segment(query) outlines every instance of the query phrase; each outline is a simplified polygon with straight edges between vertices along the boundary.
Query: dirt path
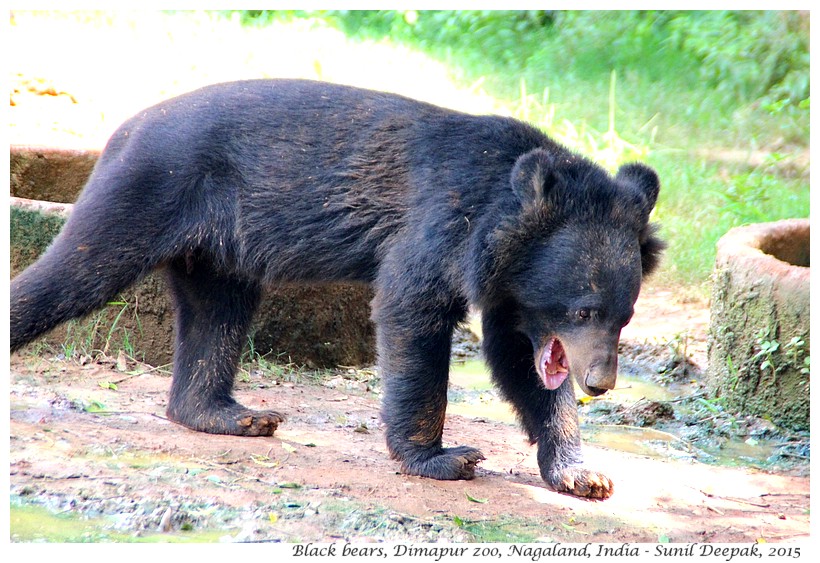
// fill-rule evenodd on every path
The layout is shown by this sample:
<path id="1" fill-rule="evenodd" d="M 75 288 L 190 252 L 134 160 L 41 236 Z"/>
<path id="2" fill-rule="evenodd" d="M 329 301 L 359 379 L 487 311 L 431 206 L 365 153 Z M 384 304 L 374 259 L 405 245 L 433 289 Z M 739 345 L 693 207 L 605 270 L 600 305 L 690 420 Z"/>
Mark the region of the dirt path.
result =
<path id="1" fill-rule="evenodd" d="M 171 377 L 158 371 L 132 376 L 102 364 L 85 365 L 16 354 L 12 359 L 10 472 L 13 507 L 40 505 L 64 514 L 98 515 L 103 519 L 86 534 L 98 539 L 142 536 L 161 541 L 203 540 L 216 537 L 238 541 L 258 540 L 311 541 L 400 539 L 420 541 L 446 540 L 600 542 L 749 542 L 764 538 L 769 543 L 809 537 L 809 478 L 638 456 L 596 446 L 584 446 L 589 465 L 605 469 L 616 484 L 616 495 L 604 502 L 589 502 L 554 493 L 542 487 L 534 452 L 515 426 L 482 418 L 448 417 L 445 435 L 449 443 L 477 445 L 487 456 L 472 482 L 442 482 L 397 474 L 397 464 L 388 458 L 378 416 L 378 396 L 361 383 L 337 390 L 315 384 L 278 381 L 255 373 L 239 383 L 237 397 L 251 408 L 276 408 L 289 416 L 274 438 L 241 438 L 201 435 L 168 422 L 163 415 Z M 663 337 L 665 325 L 703 335 L 704 306 L 677 306 L 664 293 L 649 290 L 638 305 L 646 314 L 629 330 Z M 33 539 L 19 519 L 20 540 Z M 22 512 L 12 510 L 12 538 L 16 519 Z"/>

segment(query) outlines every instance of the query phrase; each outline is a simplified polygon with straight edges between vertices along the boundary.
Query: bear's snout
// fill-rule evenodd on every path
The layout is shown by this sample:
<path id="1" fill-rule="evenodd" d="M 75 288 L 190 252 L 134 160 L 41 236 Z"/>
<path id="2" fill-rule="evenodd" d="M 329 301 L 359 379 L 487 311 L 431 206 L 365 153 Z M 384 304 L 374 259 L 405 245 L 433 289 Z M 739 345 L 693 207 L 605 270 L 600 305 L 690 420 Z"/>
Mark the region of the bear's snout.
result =
<path id="1" fill-rule="evenodd" d="M 597 396 L 615 388 L 617 380 L 618 362 L 617 350 L 621 332 L 600 328 L 571 331 L 560 335 L 566 351 L 566 355 L 569 359 L 569 372 L 583 392 L 590 396 Z"/>

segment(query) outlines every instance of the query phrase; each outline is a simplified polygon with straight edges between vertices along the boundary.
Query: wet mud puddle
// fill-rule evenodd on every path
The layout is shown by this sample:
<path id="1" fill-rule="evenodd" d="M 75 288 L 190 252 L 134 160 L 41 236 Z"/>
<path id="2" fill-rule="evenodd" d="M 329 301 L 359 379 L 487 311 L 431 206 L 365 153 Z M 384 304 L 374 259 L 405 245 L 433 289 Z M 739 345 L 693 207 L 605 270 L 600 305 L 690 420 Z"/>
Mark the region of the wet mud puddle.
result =
<path id="1" fill-rule="evenodd" d="M 659 369 L 651 365 L 622 358 L 617 388 L 597 398 L 588 397 L 576 387 L 583 441 L 629 453 L 657 458 L 688 460 L 733 467 L 753 467 L 763 469 L 788 470 L 808 467 L 808 436 L 793 436 L 765 420 L 735 415 L 724 410 L 719 400 L 708 398 L 694 374 L 671 378 L 658 373 Z M 476 419 L 487 419 L 517 425 L 515 413 L 493 388 L 488 370 L 480 359 L 467 359 L 454 362 L 451 368 L 448 413 Z"/>

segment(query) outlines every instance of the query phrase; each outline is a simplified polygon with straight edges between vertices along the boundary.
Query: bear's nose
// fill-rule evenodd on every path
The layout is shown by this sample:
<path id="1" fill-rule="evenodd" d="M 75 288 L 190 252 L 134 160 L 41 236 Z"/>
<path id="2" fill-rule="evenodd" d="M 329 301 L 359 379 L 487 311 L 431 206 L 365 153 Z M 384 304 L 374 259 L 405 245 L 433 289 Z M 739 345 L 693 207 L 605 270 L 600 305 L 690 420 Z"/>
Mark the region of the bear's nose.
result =
<path id="1" fill-rule="evenodd" d="M 598 396 L 603 394 L 606 393 L 607 389 L 604 389 L 595 387 L 591 387 L 587 385 L 587 387 L 585 391 L 587 395 L 591 396 L 592 397 Z"/>
<path id="2" fill-rule="evenodd" d="M 607 390 L 611 390 L 615 388 L 617 380 L 617 355 L 613 355 L 605 360 L 594 362 L 588 369 L 585 375 L 584 382 L 590 391 L 600 391 L 595 394 L 602 394 Z"/>

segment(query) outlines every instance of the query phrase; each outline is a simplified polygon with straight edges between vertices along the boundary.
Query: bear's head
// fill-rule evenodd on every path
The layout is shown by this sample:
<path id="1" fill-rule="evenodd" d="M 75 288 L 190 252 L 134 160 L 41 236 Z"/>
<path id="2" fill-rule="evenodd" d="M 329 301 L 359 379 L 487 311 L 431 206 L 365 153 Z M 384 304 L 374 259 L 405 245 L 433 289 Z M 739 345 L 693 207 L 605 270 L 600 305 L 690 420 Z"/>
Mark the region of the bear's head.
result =
<path id="1" fill-rule="evenodd" d="M 533 365 L 546 389 L 557 389 L 571 375 L 588 395 L 598 395 L 615 386 L 617 375 L 617 352 L 621 329 L 630 321 L 643 277 L 656 268 L 664 245 L 655 235 L 656 228 L 648 221 L 659 192 L 659 179 L 653 170 L 641 164 L 625 164 L 614 177 L 587 160 L 570 153 L 553 154 L 538 148 L 519 157 L 512 170 L 509 184 L 513 197 L 482 235 L 481 249 L 472 255 L 477 265 L 471 275 L 472 299 L 480 307 L 506 308 L 518 331 L 526 335 L 533 345 Z"/>

